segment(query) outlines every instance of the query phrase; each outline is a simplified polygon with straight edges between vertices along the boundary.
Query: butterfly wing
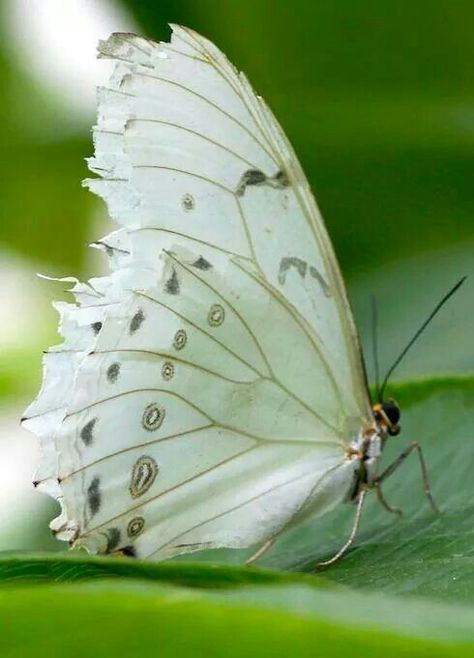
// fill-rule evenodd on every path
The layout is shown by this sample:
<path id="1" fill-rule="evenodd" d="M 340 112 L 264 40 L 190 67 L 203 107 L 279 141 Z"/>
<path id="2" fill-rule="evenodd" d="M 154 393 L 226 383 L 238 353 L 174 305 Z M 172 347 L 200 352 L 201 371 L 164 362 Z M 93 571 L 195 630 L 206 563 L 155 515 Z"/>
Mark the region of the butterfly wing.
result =
<path id="1" fill-rule="evenodd" d="M 108 202 L 110 212 L 120 223 L 145 230 L 150 241 L 155 228 L 158 245 L 168 230 L 251 260 L 264 278 L 287 299 L 312 327 L 331 359 L 345 414 L 370 421 L 371 415 L 357 335 L 342 279 L 326 229 L 296 155 L 276 120 L 262 99 L 255 94 L 247 80 L 212 43 L 188 29 L 174 25 L 171 43 L 157 44 L 132 35 L 114 35 L 100 46 L 100 55 L 119 60 L 109 88 L 100 92 L 99 121 L 95 131 L 96 155 L 90 166 L 103 177 L 86 183 Z"/>
<path id="2" fill-rule="evenodd" d="M 171 44 L 157 44 L 132 35 L 114 35 L 99 47 L 101 55 L 118 61 L 108 88 L 100 90 L 99 120 L 94 132 L 96 152 L 89 166 L 102 177 L 85 183 L 106 200 L 111 215 L 124 227 L 96 244 L 110 256 L 111 275 L 75 286 L 76 304 L 60 308 L 66 342 L 46 357 L 45 380 L 39 398 L 27 412 L 29 426 L 41 437 L 44 457 L 37 480 L 62 502 L 63 513 L 53 524 L 60 536 L 104 553 L 133 544 L 140 555 L 159 558 L 205 546 L 246 546 L 271 536 L 311 505 L 321 513 L 342 499 L 353 477 L 354 463 L 344 460 L 344 446 L 371 416 L 355 329 L 340 274 L 324 225 L 296 157 L 272 114 L 216 46 L 189 30 L 174 26 Z M 64 394 L 56 396 L 60 381 Z"/>

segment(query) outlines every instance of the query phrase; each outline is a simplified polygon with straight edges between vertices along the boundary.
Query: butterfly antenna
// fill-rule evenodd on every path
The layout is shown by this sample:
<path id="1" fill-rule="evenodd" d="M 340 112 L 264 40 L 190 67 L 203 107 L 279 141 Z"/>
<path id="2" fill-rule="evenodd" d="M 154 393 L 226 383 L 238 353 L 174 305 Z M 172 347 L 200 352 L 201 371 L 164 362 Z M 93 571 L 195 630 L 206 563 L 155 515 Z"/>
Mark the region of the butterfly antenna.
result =
<path id="1" fill-rule="evenodd" d="M 374 295 L 371 299 L 372 305 L 372 348 L 373 360 L 375 372 L 375 377 L 376 399 L 380 402 L 382 401 L 380 395 L 380 377 L 378 353 L 378 314 L 377 301 Z"/>
<path id="2" fill-rule="evenodd" d="M 382 401 L 385 389 L 389 379 L 406 354 L 431 321 L 445 304 L 449 300 L 465 281 L 467 277 L 465 275 L 455 284 L 436 306 L 402 351 L 388 371 L 382 383 L 379 394 L 379 400 Z"/>

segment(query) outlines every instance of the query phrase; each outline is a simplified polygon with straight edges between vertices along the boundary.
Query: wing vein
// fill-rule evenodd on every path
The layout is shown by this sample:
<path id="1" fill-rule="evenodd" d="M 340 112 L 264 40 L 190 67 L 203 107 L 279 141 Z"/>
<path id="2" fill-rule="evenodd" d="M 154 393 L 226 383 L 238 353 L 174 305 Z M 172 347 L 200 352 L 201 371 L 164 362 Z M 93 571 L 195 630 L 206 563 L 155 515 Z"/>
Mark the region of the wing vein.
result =
<path id="1" fill-rule="evenodd" d="M 219 188 L 232 195 L 235 196 L 235 192 L 231 189 L 220 183 L 214 180 L 191 171 L 165 166 L 158 165 L 136 164 L 132 165 L 136 169 L 142 168 L 145 169 L 159 169 L 177 172 L 178 173 L 182 173 L 204 181 L 214 185 Z M 115 180 L 109 178 L 106 180 Z"/>
<path id="2" fill-rule="evenodd" d="M 248 127 L 237 118 L 212 101 L 196 91 L 174 80 L 155 75 L 139 72 L 137 72 L 133 75 L 149 78 L 175 86 L 193 95 L 212 107 L 233 122 L 250 136 L 255 142 L 276 164 L 280 164 L 280 160 L 275 158 L 270 149 L 258 139 L 257 135 L 251 131 Z M 137 97 L 133 94 L 127 94 L 133 97 Z"/>
<path id="3" fill-rule="evenodd" d="M 185 431 L 176 433 L 131 446 L 106 455 L 87 464 L 59 478 L 61 484 L 69 478 L 111 458 L 130 452 L 137 449 L 160 443 L 169 441 L 173 439 L 185 436 L 215 427 L 217 426 L 212 423 L 210 423 Z"/>
<path id="4" fill-rule="evenodd" d="M 315 336 L 320 341 L 320 337 L 312 335 L 316 333 L 307 327 L 305 322 L 298 311 L 291 303 L 263 278 L 257 277 L 247 270 L 241 267 L 237 259 L 232 259 L 233 264 L 248 276 L 264 287 L 272 296 L 292 317 L 306 336 L 313 348 L 320 358 L 333 387 L 333 391 L 337 398 L 342 409 L 342 401 L 338 385 L 335 379 L 332 371 L 324 356 L 323 351 L 315 340 Z"/>
<path id="5" fill-rule="evenodd" d="M 96 401 L 86 405 L 83 407 L 66 413 L 64 419 L 68 418 L 83 412 L 97 405 L 132 394 L 146 392 L 158 392 L 178 398 L 190 406 L 196 411 L 206 417 L 209 422 L 213 424 L 216 424 L 213 418 L 212 418 L 199 407 L 177 393 L 160 387 L 147 387 L 143 388 L 140 388 L 128 390 Z"/>
<path id="6" fill-rule="evenodd" d="M 245 380 L 235 380 L 227 377 L 217 372 L 202 366 L 194 362 L 177 357 L 172 354 L 164 352 L 158 352 L 150 350 L 130 348 L 115 348 L 117 349 L 103 350 L 95 350 L 89 354 L 100 354 L 123 353 L 133 354 L 134 353 L 143 354 L 170 359 L 174 362 L 178 362 L 189 366 L 233 384 L 250 384 L 264 378 L 260 376 L 258 378 L 251 381 Z"/>
<path id="7" fill-rule="evenodd" d="M 148 559 L 161 550 L 174 543 L 176 540 L 192 531 L 201 527 L 210 522 L 241 508 L 247 504 L 255 501 L 270 493 L 304 478 L 308 476 L 308 473 L 304 473 L 273 486 L 258 494 L 212 517 L 208 518 L 203 521 L 180 533 L 160 546 L 151 553 L 143 557 L 143 559 Z"/>
<path id="8" fill-rule="evenodd" d="M 226 146 L 199 132 L 187 127 L 175 123 L 157 119 L 149 119 L 137 117 L 131 120 L 131 122 L 135 122 L 150 123 L 169 126 L 196 136 L 213 145 L 225 151 L 239 160 L 243 162 L 252 169 L 258 169 L 257 165 L 256 165 L 231 149 Z"/>
<path id="9" fill-rule="evenodd" d="M 225 464 L 230 462 L 244 454 L 245 454 L 254 450 L 259 446 L 252 446 L 243 450 L 242 450 L 210 467 L 175 485 L 136 505 L 129 508 L 125 511 L 120 513 L 89 529 L 79 537 L 84 537 L 118 519 L 129 514 L 138 508 L 141 508 L 171 492 L 176 490 L 185 485 L 219 468 Z"/>
<path id="10" fill-rule="evenodd" d="M 243 364 L 248 367 L 261 377 L 265 375 L 259 371 L 259 370 L 249 363 L 219 340 L 207 332 L 171 307 L 167 305 L 163 302 L 141 291 L 135 291 L 136 294 L 156 303 L 165 308 L 179 317 L 212 340 L 237 359 Z"/>
<path id="11" fill-rule="evenodd" d="M 219 65 L 203 44 L 199 43 L 194 36 L 185 28 L 184 28 L 195 44 L 199 44 L 197 48 L 183 40 L 186 44 L 199 53 L 201 48 L 203 53 L 209 58 L 210 63 L 218 75 L 225 81 L 228 86 L 235 94 L 247 111 L 255 126 L 261 132 L 262 137 L 266 138 L 265 134 L 262 130 L 255 118 L 254 114 L 243 96 L 239 87 L 226 72 L 224 72 L 220 64 Z M 226 59 L 228 65 L 232 67 L 233 72 L 240 84 L 237 69 Z M 271 150 L 273 150 L 273 145 L 267 140 L 266 140 Z M 176 35 L 180 37 L 182 35 Z"/>
<path id="12" fill-rule="evenodd" d="M 188 234 L 159 227 L 143 227 L 130 232 L 148 231 L 146 230 L 164 232 L 181 237 L 187 238 L 192 241 L 200 244 L 205 245 L 213 249 L 220 251 L 221 253 L 240 258 L 248 261 L 253 263 L 253 261 L 247 257 L 232 251 L 219 247 L 204 240 L 202 240 Z"/>
<path id="13" fill-rule="evenodd" d="M 239 319 L 248 332 L 267 367 L 269 373 L 273 378 L 273 374 L 271 366 L 259 342 L 243 317 L 231 303 L 227 299 L 205 280 L 198 276 L 196 272 L 193 271 L 171 253 L 166 252 L 170 258 L 171 258 L 192 276 L 200 281 L 209 289 L 213 292 L 229 307 L 230 307 L 235 314 Z"/>

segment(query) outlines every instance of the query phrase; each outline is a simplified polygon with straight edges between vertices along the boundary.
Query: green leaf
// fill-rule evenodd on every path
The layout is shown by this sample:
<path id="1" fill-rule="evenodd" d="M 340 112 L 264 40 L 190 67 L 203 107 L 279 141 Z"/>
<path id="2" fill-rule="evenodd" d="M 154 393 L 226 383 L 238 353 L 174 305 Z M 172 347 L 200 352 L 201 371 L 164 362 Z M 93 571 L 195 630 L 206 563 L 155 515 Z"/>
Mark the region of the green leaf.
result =
<path id="1" fill-rule="evenodd" d="M 96 579 L 88 582 L 31 587 L 10 585 L 1 589 L 0 608 L 3 631 L 0 637 L 1 656 L 25 656 L 49 653 L 74 657 L 87 655 L 114 656 L 118 654 L 134 656 L 285 656 L 289 655 L 380 656 L 471 656 L 474 639 L 472 609 L 413 601 L 408 602 L 383 596 L 319 589 L 313 584 L 266 584 L 218 589 L 194 589 L 123 577 L 115 581 Z M 227 567 L 214 570 L 241 575 L 258 571 Z M 112 567 L 112 561 L 104 558 L 101 572 L 105 576 Z M 147 572 L 162 570 L 160 565 L 151 565 Z M 86 570 L 88 560 L 83 558 L 83 566 Z M 82 569 L 77 560 L 76 569 Z M 63 558 L 64 565 L 71 561 Z"/>
<path id="2" fill-rule="evenodd" d="M 213 588 L 222 588 L 238 585 L 250 585 L 274 583 L 313 583 L 313 578 L 309 576 L 254 568 L 236 568 L 236 566 L 186 562 L 186 563 L 169 562 L 156 563 L 137 560 L 87 556 L 82 551 L 64 555 L 50 554 L 24 555 L 5 552 L 0 555 L 0 585 L 8 585 L 22 583 L 41 583 L 50 582 L 57 583 L 96 580 L 102 578 L 126 578 L 168 583 L 190 587 Z"/>

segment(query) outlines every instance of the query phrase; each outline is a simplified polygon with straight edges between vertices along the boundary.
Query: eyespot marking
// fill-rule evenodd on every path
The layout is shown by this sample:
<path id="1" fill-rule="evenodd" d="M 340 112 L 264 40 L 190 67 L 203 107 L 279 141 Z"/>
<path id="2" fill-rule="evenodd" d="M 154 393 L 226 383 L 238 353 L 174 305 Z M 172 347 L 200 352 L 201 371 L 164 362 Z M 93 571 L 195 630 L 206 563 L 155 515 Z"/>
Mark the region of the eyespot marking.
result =
<path id="1" fill-rule="evenodd" d="M 183 329 L 179 329 L 176 333 L 173 340 L 173 346 L 174 346 L 176 350 L 180 350 L 184 348 L 187 342 L 187 335 L 185 330 Z"/>
<path id="2" fill-rule="evenodd" d="M 92 480 L 87 490 L 87 501 L 91 515 L 93 516 L 99 511 L 101 504 L 102 496 L 100 490 L 100 478 L 96 476 Z"/>
<path id="3" fill-rule="evenodd" d="M 133 467 L 129 489 L 130 493 L 133 498 L 139 497 L 146 493 L 152 485 L 158 473 L 159 469 L 157 464 L 153 458 L 149 456 L 142 456 L 137 461 Z"/>
<path id="4" fill-rule="evenodd" d="M 107 379 L 110 383 L 114 383 L 117 381 L 120 371 L 121 366 L 119 362 L 115 362 L 111 364 L 107 370 L 106 377 L 107 375 Z"/>
<path id="5" fill-rule="evenodd" d="M 127 533 L 130 538 L 136 537 L 144 530 L 145 521 L 143 517 L 135 517 L 128 523 L 127 528 Z"/>
<path id="6" fill-rule="evenodd" d="M 80 432 L 80 437 L 86 446 L 90 446 L 94 439 L 93 431 L 98 419 L 97 417 L 87 422 L 82 428 Z"/>
<path id="7" fill-rule="evenodd" d="M 182 197 L 182 206 L 185 211 L 190 211 L 194 209 L 195 207 L 195 202 L 194 198 L 191 194 L 187 193 Z"/>
<path id="8" fill-rule="evenodd" d="M 161 406 L 155 403 L 152 403 L 147 406 L 144 411 L 142 418 L 142 424 L 143 428 L 149 431 L 153 431 L 159 428 L 162 424 L 165 417 L 166 413 L 165 409 Z"/>
<path id="9" fill-rule="evenodd" d="M 172 379 L 175 373 L 175 368 L 173 363 L 169 362 L 165 362 L 162 367 L 161 372 L 162 376 L 165 381 L 168 381 Z"/>
<path id="10" fill-rule="evenodd" d="M 131 320 L 130 322 L 129 329 L 129 334 L 131 335 L 135 333 L 140 327 L 145 319 L 145 317 L 144 313 L 142 309 L 139 309 L 134 315 Z"/>
<path id="11" fill-rule="evenodd" d="M 224 322 L 225 316 L 225 311 L 223 307 L 219 304 L 215 304 L 211 306 L 208 315 L 208 321 L 209 325 L 214 327 L 219 326 Z"/>

